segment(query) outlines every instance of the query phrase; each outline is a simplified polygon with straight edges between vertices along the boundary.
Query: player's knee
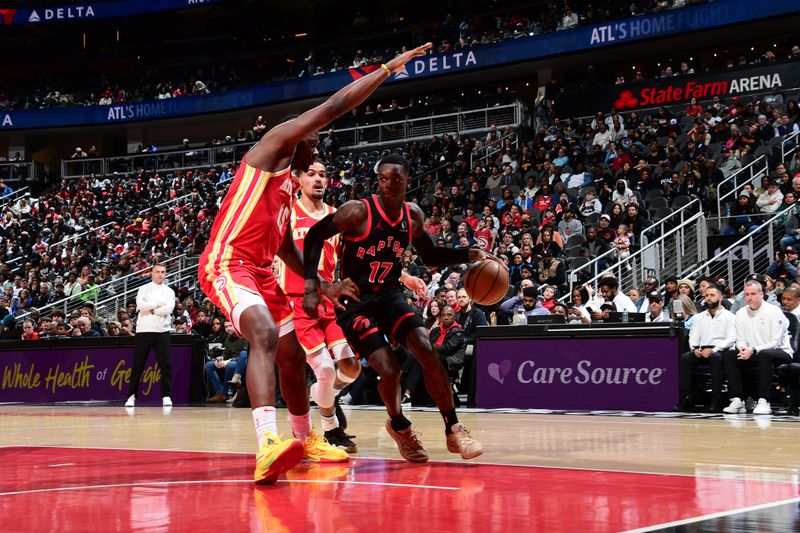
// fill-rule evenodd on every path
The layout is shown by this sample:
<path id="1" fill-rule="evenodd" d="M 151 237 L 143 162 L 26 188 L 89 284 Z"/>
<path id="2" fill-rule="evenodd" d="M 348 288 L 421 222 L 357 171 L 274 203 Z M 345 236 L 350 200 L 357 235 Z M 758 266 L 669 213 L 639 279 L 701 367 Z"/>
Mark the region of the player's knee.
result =
<path id="1" fill-rule="evenodd" d="M 256 329 L 247 335 L 248 340 L 253 348 L 260 349 L 266 352 L 268 356 L 274 358 L 277 350 L 278 340 L 279 340 L 277 327 L 275 325 L 269 324 Z"/>
<path id="2" fill-rule="evenodd" d="M 350 358 L 346 359 L 338 360 L 338 368 L 337 377 L 342 381 L 346 383 L 352 382 L 359 376 L 361 369 L 361 364 L 354 358 Z"/>

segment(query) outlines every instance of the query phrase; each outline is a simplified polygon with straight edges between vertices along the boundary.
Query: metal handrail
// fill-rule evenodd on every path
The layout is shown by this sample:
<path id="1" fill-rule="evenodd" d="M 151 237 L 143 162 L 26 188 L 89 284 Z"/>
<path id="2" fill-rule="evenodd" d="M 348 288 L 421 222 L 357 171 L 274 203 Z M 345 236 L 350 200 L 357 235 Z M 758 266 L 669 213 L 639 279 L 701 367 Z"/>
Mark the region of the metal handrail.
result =
<path id="1" fill-rule="evenodd" d="M 498 140 L 493 142 L 499 143 L 500 147 L 490 152 L 489 151 L 490 146 L 485 146 L 486 150 L 486 153 L 478 158 L 477 162 L 483 162 L 503 150 L 504 140 L 510 137 L 515 136 L 514 143 L 515 147 L 519 147 L 519 136 L 516 131 L 515 131 L 496 139 Z M 470 155 L 470 169 L 474 168 L 476 162 L 474 156 L 474 150 Z"/>
<path id="2" fill-rule="evenodd" d="M 794 149 L 797 145 L 798 140 L 800 140 L 800 131 L 788 135 L 782 140 L 781 145 L 781 162 L 785 164 L 787 157 Z M 793 142 L 794 146 L 791 150 L 787 150 L 786 147 L 788 142 Z"/>
<path id="3" fill-rule="evenodd" d="M 662 223 L 662 234 L 657 238 L 648 242 L 638 250 L 632 253 L 627 257 L 618 261 L 614 264 L 606 267 L 603 271 L 612 271 L 620 268 L 646 253 L 669 237 L 685 228 L 689 224 L 705 216 L 702 210 L 702 203 L 699 199 L 695 199 L 684 207 L 652 225 L 644 229 L 645 232 L 652 231 L 657 224 Z M 561 297 L 559 301 L 565 301 L 571 297 L 572 285 L 572 278 L 571 274 L 585 270 L 596 271 L 596 267 L 602 259 L 613 253 L 613 248 L 589 262 L 575 269 L 569 270 L 570 278 L 570 292 Z M 663 227 L 667 220 L 678 214 L 681 218 L 681 223 L 677 226 L 663 233 Z M 593 283 L 600 279 L 603 273 L 597 273 L 585 283 Z M 697 207 L 697 211 L 687 219 L 682 218 L 685 214 L 684 210 L 693 210 Z"/>
<path id="4" fill-rule="evenodd" d="M 692 270 L 682 275 L 682 277 L 687 278 L 698 274 L 707 270 L 711 264 L 715 262 L 722 257 L 729 255 L 732 250 L 740 246 L 746 241 L 751 239 L 762 230 L 766 228 L 771 231 L 773 223 L 778 219 L 793 214 L 797 214 L 797 204 L 793 204 L 790 208 L 774 213 L 771 217 L 756 228 L 736 241 L 717 253 L 712 257 L 708 259 L 703 263 Z M 752 269 L 752 255 L 751 253 L 750 261 Z"/>
<path id="5" fill-rule="evenodd" d="M 6 196 L 0 197 L 0 201 L 3 201 L 4 203 L 0 205 L 0 211 L 4 210 L 19 199 L 20 196 L 24 196 L 23 192 L 29 192 L 29 187 L 26 186 L 14 191 Z"/>
<path id="6" fill-rule="evenodd" d="M 765 155 L 761 155 L 752 162 L 733 173 L 727 178 L 720 182 L 717 186 L 718 195 L 717 198 L 717 213 L 721 215 L 722 211 L 723 200 L 737 194 L 746 185 L 761 177 L 762 172 L 769 174 L 769 168 L 768 161 Z M 731 190 L 721 194 L 718 192 L 723 190 L 725 184 L 732 181 L 733 185 Z M 749 177 L 743 182 L 738 182 L 740 175 L 743 175 L 749 171 Z M 760 167 L 763 162 L 763 167 L 756 171 L 752 170 L 757 166 Z"/>
<path id="7" fill-rule="evenodd" d="M 41 315 L 46 311 L 60 307 L 62 307 L 66 310 L 71 302 L 78 300 L 82 295 L 96 290 L 99 296 L 101 290 L 110 286 L 113 284 L 116 285 L 122 282 L 127 291 L 128 279 L 134 276 L 143 274 L 150 270 L 150 266 L 128 274 L 116 280 L 111 280 L 87 290 L 82 291 L 79 293 L 68 296 L 37 309 Z M 182 254 L 181 255 L 166 259 L 164 262 L 168 265 L 176 261 L 184 262 L 189 256 Z M 29 313 L 26 313 L 17 319 L 22 320 L 27 317 Z"/>
<path id="8" fill-rule="evenodd" d="M 165 284 L 169 285 L 180 284 L 187 280 L 197 280 L 197 266 L 199 262 L 199 256 L 192 256 L 186 258 L 181 267 L 176 271 L 168 275 L 165 279 Z M 134 284 L 130 287 L 125 285 L 122 291 L 111 295 L 104 299 L 97 300 L 95 303 L 95 312 L 99 313 L 104 306 L 111 302 L 115 303 L 114 315 L 119 308 L 119 304 L 120 300 L 124 301 L 128 297 L 136 293 L 141 286 L 149 282 L 149 278 L 142 278 L 142 283 Z"/>

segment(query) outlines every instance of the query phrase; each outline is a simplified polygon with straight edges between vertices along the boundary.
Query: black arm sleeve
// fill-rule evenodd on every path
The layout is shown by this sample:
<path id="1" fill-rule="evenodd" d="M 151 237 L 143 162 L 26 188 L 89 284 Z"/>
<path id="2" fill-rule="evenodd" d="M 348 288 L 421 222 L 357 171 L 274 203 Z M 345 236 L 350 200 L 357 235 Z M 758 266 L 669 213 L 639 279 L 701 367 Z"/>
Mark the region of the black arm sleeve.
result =
<path id="1" fill-rule="evenodd" d="M 439 267 L 467 263 L 469 260 L 469 249 L 454 249 L 435 246 L 433 240 L 427 233 L 423 233 L 423 235 L 414 239 L 412 243 L 422 258 L 426 265 Z"/>
<path id="2" fill-rule="evenodd" d="M 304 240 L 304 252 L 303 256 L 305 275 L 305 280 L 314 280 L 318 279 L 318 267 L 325 241 L 329 238 L 341 232 L 334 222 L 334 214 L 329 214 L 310 228 Z"/>

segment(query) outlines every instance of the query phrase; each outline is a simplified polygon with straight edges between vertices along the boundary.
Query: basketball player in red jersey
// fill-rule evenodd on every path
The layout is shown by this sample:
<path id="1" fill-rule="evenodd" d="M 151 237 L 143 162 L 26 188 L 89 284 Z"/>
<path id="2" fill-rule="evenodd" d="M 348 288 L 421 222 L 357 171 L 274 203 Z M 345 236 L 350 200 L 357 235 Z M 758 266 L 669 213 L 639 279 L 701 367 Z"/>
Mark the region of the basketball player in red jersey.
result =
<path id="1" fill-rule="evenodd" d="M 292 168 L 305 172 L 313 160 L 313 151 L 318 143 L 318 132 L 333 120 L 360 104 L 384 81 L 413 58 L 424 55 L 432 44 L 428 43 L 395 58 L 375 71 L 346 86 L 320 105 L 269 130 L 244 157 L 213 225 L 210 242 L 201 256 L 199 271 L 201 287 L 213 303 L 222 309 L 237 330 L 248 339 L 250 347 L 247 374 L 247 382 L 259 446 L 254 477 L 255 483 L 274 483 L 280 474 L 296 465 L 303 456 L 317 460 L 336 461 L 347 460 L 347 454 L 312 433 L 305 373 L 305 359 L 294 332 L 291 308 L 272 271 L 272 262 L 275 255 L 280 256 L 289 268 L 303 275 L 302 257 L 288 230 L 295 185 L 290 175 Z M 283 440 L 278 437 L 275 408 L 275 362 L 281 371 L 281 390 L 288 407 L 294 439 Z M 357 288 L 346 279 L 340 284 L 316 283 L 336 306 L 341 295 L 357 301 Z"/>
<path id="2" fill-rule="evenodd" d="M 294 311 L 294 324 L 298 340 L 306 355 L 306 360 L 313 370 L 317 380 L 310 390 L 311 396 L 320 408 L 322 426 L 326 440 L 332 445 L 351 453 L 358 451 L 356 445 L 340 426 L 336 416 L 334 402 L 339 392 L 359 376 L 360 366 L 340 327 L 336 323 L 333 304 L 325 300 L 318 310 L 319 318 L 312 318 L 305 313 L 302 306 L 305 287 L 304 277 L 286 268 L 280 268 L 279 283 L 289 299 Z M 335 212 L 335 208 L 324 203 L 323 199 L 327 185 L 326 167 L 320 161 L 314 161 L 306 172 L 302 172 L 299 179 L 301 195 L 294 205 L 291 215 L 291 225 L 293 229 L 293 240 L 301 251 L 307 231 L 317 222 L 327 215 Z M 338 235 L 324 242 L 318 270 L 321 279 L 333 284 L 337 260 Z"/>
<path id="3" fill-rule="evenodd" d="M 406 301 L 401 288 L 402 254 L 411 243 L 428 266 L 444 266 L 477 261 L 491 256 L 478 248 L 456 249 L 434 246 L 432 239 L 424 230 L 424 214 L 418 206 L 404 201 L 411 164 L 401 156 L 391 153 L 378 164 L 378 179 L 380 194 L 367 199 L 348 202 L 316 224 L 306 235 L 304 257 L 306 267 L 304 309 L 313 316 L 320 302 L 316 269 L 325 240 L 337 234 L 342 236 L 341 275 L 350 278 L 360 289 L 360 301 L 343 297 L 345 308 L 336 310 L 337 320 L 351 345 L 380 374 L 378 389 L 390 415 L 385 428 L 396 442 L 402 456 L 409 462 L 427 462 L 428 454 L 407 418 L 402 414 L 400 394 L 400 368 L 390 348 L 387 338 L 406 346 L 419 361 L 423 369 L 427 389 L 443 416 L 448 450 L 467 460 L 483 454 L 483 448 L 458 421 L 449 380 L 441 360 L 433 348 L 421 318 Z"/>

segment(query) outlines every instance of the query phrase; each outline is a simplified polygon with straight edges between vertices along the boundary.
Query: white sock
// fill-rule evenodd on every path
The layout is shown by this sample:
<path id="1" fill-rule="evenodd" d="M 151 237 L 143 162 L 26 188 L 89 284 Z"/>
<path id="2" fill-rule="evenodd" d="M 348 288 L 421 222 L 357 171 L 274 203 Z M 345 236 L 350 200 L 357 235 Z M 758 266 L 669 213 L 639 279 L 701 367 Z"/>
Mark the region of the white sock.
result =
<path id="1" fill-rule="evenodd" d="M 338 420 L 334 412 L 331 416 L 327 416 L 321 413 L 321 424 L 323 431 L 327 432 L 337 428 L 339 425 Z"/>
<path id="2" fill-rule="evenodd" d="M 303 441 L 310 435 L 312 428 L 311 426 L 310 413 L 306 413 L 305 415 L 295 415 L 290 413 L 289 416 L 291 426 L 293 434 L 298 440 Z"/>
<path id="3" fill-rule="evenodd" d="M 276 410 L 274 406 L 265 406 L 252 409 L 252 414 L 256 432 L 259 448 L 263 440 L 264 435 L 268 432 L 273 434 L 277 434 L 276 414 Z"/>

